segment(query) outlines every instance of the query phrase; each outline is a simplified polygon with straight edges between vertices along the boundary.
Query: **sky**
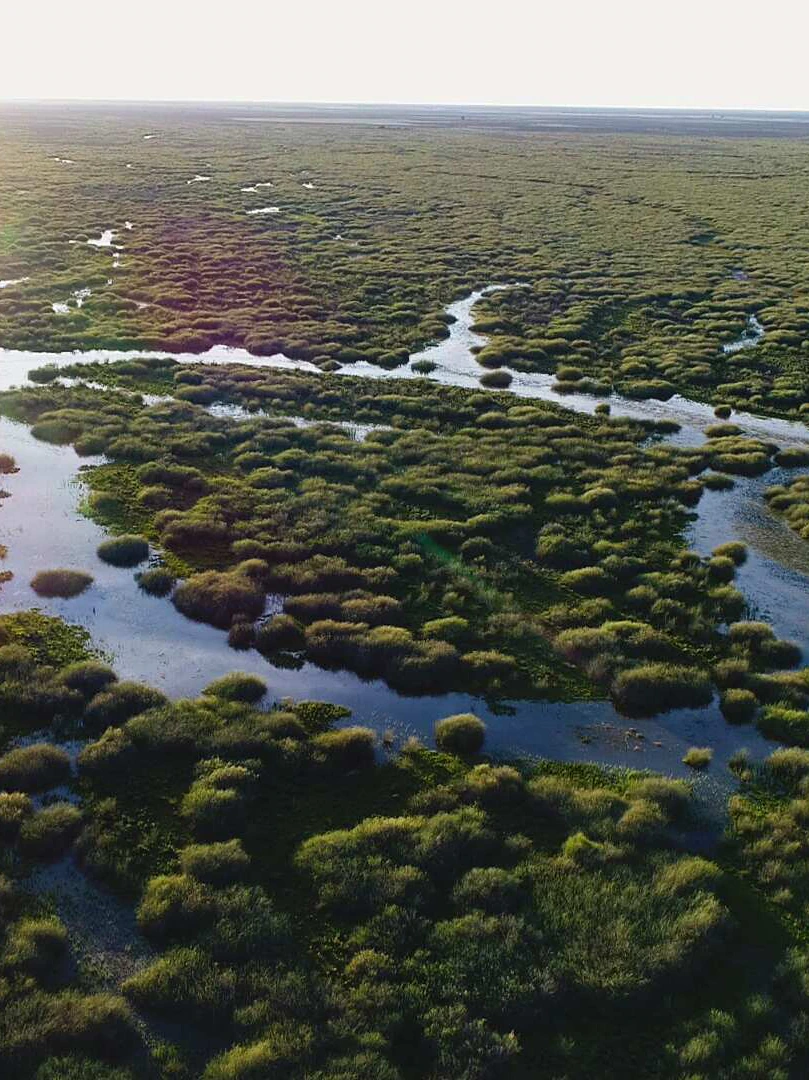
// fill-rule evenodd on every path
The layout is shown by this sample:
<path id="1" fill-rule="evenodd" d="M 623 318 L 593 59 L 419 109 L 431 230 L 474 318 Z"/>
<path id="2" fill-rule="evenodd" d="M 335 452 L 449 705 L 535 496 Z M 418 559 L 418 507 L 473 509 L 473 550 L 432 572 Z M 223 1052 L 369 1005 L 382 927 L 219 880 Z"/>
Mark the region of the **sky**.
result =
<path id="1" fill-rule="evenodd" d="M 728 109 L 755 108 L 809 110 L 809 79 L 806 75 L 809 5 L 803 0 L 584 0 L 407 0 L 396 4 L 379 0 L 250 0 L 140 0 L 132 4 L 106 0 L 19 0 L 4 6 L 0 31 L 0 99 L 196 100 L 630 106 Z"/>

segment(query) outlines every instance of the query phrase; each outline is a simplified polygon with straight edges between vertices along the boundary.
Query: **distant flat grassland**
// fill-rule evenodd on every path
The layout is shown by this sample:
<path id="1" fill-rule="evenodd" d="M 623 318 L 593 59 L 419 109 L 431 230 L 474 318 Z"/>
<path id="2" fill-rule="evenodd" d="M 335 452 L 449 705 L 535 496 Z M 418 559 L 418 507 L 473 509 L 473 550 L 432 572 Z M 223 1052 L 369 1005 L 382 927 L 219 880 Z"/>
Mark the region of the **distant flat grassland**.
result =
<path id="1" fill-rule="evenodd" d="M 809 249 L 804 190 L 809 148 L 800 138 L 719 137 L 720 124 L 707 125 L 708 134 L 634 133 L 613 122 L 591 129 L 532 130 L 526 123 L 406 122 L 383 114 L 353 117 L 261 113 L 247 108 L 8 108 L 0 111 L 0 280 L 29 279 L 0 290 L 0 344 L 21 348 L 55 349 L 97 346 L 198 350 L 223 342 L 325 362 L 381 359 L 386 364 L 446 334 L 444 305 L 483 284 L 519 280 L 530 283 L 529 291 L 498 294 L 480 306 L 480 324 L 491 337 L 486 364 L 559 372 L 565 382 L 663 399 L 674 392 L 770 413 L 795 414 L 807 401 Z M 753 313 L 767 329 L 761 345 L 726 356 L 720 347 L 738 337 Z M 85 243 L 115 229 L 121 265 L 113 269 L 113 250 Z M 87 287 L 93 291 L 79 308 L 72 293 Z M 53 312 L 53 303 L 68 303 L 68 314 Z M 273 206 L 278 213 L 247 214 Z"/>

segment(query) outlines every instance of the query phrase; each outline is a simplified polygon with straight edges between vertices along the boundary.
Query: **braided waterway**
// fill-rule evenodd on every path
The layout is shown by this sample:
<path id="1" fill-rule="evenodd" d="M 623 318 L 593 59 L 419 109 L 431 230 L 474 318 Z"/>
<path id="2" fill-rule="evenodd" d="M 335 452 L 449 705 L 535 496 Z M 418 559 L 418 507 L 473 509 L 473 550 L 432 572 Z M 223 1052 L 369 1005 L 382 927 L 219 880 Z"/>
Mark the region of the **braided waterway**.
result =
<path id="1" fill-rule="evenodd" d="M 114 568 L 98 560 L 96 550 L 106 533 L 79 511 L 84 492 L 80 469 L 103 459 L 80 458 L 70 446 L 60 447 L 36 441 L 26 426 L 0 418 L 0 449 L 15 456 L 20 471 L 2 480 L 9 495 L 0 508 L 0 541 L 10 549 L 2 566 L 15 576 L 0 589 L 0 612 L 37 608 L 85 626 L 123 678 L 142 680 L 176 698 L 196 695 L 209 682 L 233 670 L 252 671 L 268 680 L 271 698 L 321 699 L 348 706 L 355 721 L 402 738 L 414 733 L 430 741 L 434 720 L 450 713 L 474 711 L 488 723 L 487 749 L 500 756 L 531 756 L 647 768 L 675 775 L 694 775 L 680 762 L 685 750 L 694 744 L 714 747 L 714 767 L 697 780 L 705 795 L 723 796 L 733 783 L 725 764 L 743 746 L 760 759 L 774 747 L 753 728 L 727 725 L 715 702 L 705 709 L 679 710 L 634 724 L 619 715 L 608 701 L 518 702 L 493 710 L 483 700 L 459 693 L 412 698 L 398 694 L 379 680 L 365 681 L 348 672 L 330 672 L 307 663 L 294 670 L 275 666 L 254 650 L 234 654 L 223 631 L 184 618 L 167 599 L 149 596 L 138 588 L 132 572 Z M 762 491 L 785 476 L 783 469 L 755 479 L 739 478 L 731 491 L 705 491 L 687 538 L 702 555 L 729 539 L 744 539 L 751 552 L 737 579 L 753 614 L 768 620 L 779 636 L 795 640 L 809 653 L 809 546 L 766 511 Z M 447 307 L 453 320 L 448 338 L 412 357 L 406 366 L 389 371 L 362 362 L 343 369 L 342 374 L 393 380 L 420 377 L 411 365 L 423 359 L 435 364 L 430 380 L 480 389 L 481 370 L 470 350 L 486 341 L 472 330 L 473 306 L 487 290 L 481 290 Z M 671 439 L 679 445 L 699 445 L 715 417 L 710 406 L 677 395 L 667 401 L 632 401 L 613 395 L 609 400 L 613 415 L 649 420 L 676 420 L 682 427 Z M 0 349 L 0 390 L 27 383 L 31 368 L 171 355 L 163 352 L 93 350 L 89 352 L 53 354 Z M 71 600 L 37 598 L 28 584 L 36 572 L 56 565 L 88 570 L 96 579 L 88 592 Z M 553 376 L 514 372 L 510 391 L 520 397 L 553 401 L 568 409 L 592 414 L 599 399 L 583 394 L 560 394 L 553 390 Z M 257 357 L 239 349 L 216 347 L 203 354 L 180 354 L 172 357 L 183 364 L 233 364 L 319 371 L 314 365 L 281 356 Z M 801 423 L 734 412 L 733 420 L 745 433 L 787 446 L 809 445 L 809 430 Z M 214 406 L 217 415 L 242 419 L 242 411 Z M 270 597 L 267 610 L 278 610 L 280 598 Z"/>

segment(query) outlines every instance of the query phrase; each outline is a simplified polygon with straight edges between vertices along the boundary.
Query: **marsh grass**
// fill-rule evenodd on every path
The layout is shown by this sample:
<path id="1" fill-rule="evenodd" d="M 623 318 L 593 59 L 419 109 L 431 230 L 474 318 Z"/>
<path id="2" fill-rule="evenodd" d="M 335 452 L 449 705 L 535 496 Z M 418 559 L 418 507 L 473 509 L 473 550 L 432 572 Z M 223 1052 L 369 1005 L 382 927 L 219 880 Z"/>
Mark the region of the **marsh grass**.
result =
<path id="1" fill-rule="evenodd" d="M 80 595 L 90 587 L 94 580 L 91 574 L 81 571 L 63 569 L 39 571 L 31 581 L 31 588 L 40 596 L 47 598 L 63 598 L 68 599 Z"/>

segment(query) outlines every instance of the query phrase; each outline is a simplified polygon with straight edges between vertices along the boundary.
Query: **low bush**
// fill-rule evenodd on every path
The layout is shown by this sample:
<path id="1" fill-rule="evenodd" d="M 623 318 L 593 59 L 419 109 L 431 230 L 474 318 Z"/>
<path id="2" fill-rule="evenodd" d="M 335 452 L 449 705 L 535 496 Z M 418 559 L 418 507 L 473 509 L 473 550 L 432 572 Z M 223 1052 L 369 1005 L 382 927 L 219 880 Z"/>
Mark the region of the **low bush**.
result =
<path id="1" fill-rule="evenodd" d="M 21 792 L 0 792 L 0 840 L 9 843 L 14 841 L 24 820 L 33 813 L 33 804 L 29 797 Z"/>
<path id="2" fill-rule="evenodd" d="M 215 914 L 211 891 L 202 883 L 186 874 L 156 876 L 149 880 L 137 911 L 138 924 L 145 935 L 156 942 L 164 942 L 190 940 L 209 924 Z"/>
<path id="3" fill-rule="evenodd" d="M 46 598 L 73 598 L 86 591 L 93 582 L 93 576 L 85 572 L 65 569 L 39 571 L 30 582 L 31 588 L 40 596 Z"/>
<path id="4" fill-rule="evenodd" d="M 482 720 L 473 714 L 456 714 L 437 721 L 434 728 L 434 734 L 436 745 L 440 750 L 460 756 L 473 756 L 479 753 L 483 746 L 485 740 L 486 728 Z"/>
<path id="5" fill-rule="evenodd" d="M 149 554 L 149 544 L 143 537 L 132 534 L 117 536 L 105 541 L 98 547 L 97 554 L 101 560 L 116 567 L 125 568 L 131 568 L 141 563 L 147 559 Z"/>
<path id="6" fill-rule="evenodd" d="M 37 977 L 52 973 L 55 967 L 65 956 L 67 948 L 67 933 L 62 923 L 54 915 L 38 918 L 25 918 L 13 925 L 8 935 L 0 963 L 6 969 L 23 973 Z"/>
<path id="7" fill-rule="evenodd" d="M 100 732 L 109 726 L 120 726 L 132 717 L 166 703 L 167 699 L 160 691 L 139 683 L 124 681 L 113 683 L 105 690 L 93 697 L 84 713 L 84 725 L 87 730 L 93 732 Z"/>
<path id="8" fill-rule="evenodd" d="M 705 768 L 711 763 L 713 756 L 713 749 L 705 747 L 690 747 L 683 757 L 683 763 L 694 769 L 701 769 Z"/>
<path id="9" fill-rule="evenodd" d="M 304 647 L 305 641 L 304 635 L 299 624 L 295 618 L 286 614 L 276 614 L 269 619 L 257 625 L 255 631 L 255 644 L 257 649 L 264 654 L 270 655 L 279 651 L 299 651 Z"/>
<path id="10" fill-rule="evenodd" d="M 64 749 L 45 743 L 12 749 L 0 758 L 0 787 L 10 791 L 33 792 L 45 791 L 67 781 L 70 776 L 70 758 Z"/>
<path id="11" fill-rule="evenodd" d="M 712 553 L 713 556 L 730 558 L 737 567 L 741 565 L 747 560 L 747 546 L 743 542 L 737 541 L 731 541 L 718 546 Z"/>
<path id="12" fill-rule="evenodd" d="M 711 682 L 706 672 L 700 669 L 660 663 L 652 663 L 621 671 L 612 685 L 612 695 L 617 708 L 628 715 L 649 716 L 679 708 L 697 708 L 709 704 L 712 698 Z"/>
<path id="13" fill-rule="evenodd" d="M 264 609 L 265 595 L 263 587 L 250 576 L 233 571 L 224 572 L 206 571 L 192 576 L 179 584 L 172 598 L 176 607 L 188 617 L 227 629 L 235 619 L 242 617 L 251 621 L 261 615 Z"/>
<path id="14" fill-rule="evenodd" d="M 113 683 L 117 682 L 117 676 L 113 669 L 101 662 L 89 660 L 74 663 L 62 669 L 60 673 L 61 680 L 68 688 L 78 691 L 87 699 L 91 698 L 105 690 Z"/>
<path id="15" fill-rule="evenodd" d="M 720 698 L 720 708 L 725 718 L 732 723 L 748 723 L 754 719 L 758 710 L 759 703 L 754 693 L 750 690 L 739 688 L 729 688 L 723 692 Z"/>
<path id="16" fill-rule="evenodd" d="M 509 372 L 499 369 L 487 371 L 480 376 L 480 384 L 485 387 L 491 389 L 504 389 L 510 386 L 514 378 Z"/>
<path id="17" fill-rule="evenodd" d="M 154 567 L 141 572 L 136 575 L 136 580 L 139 587 L 148 594 L 160 597 L 166 596 L 173 590 L 176 580 L 175 576 L 165 567 Z"/>
<path id="18" fill-rule="evenodd" d="M 23 822 L 19 832 L 19 848 L 25 856 L 40 858 L 51 858 L 60 855 L 73 841 L 81 828 L 82 814 L 78 808 L 68 803 L 54 803 L 38 811 Z"/>
<path id="19" fill-rule="evenodd" d="M 206 840 L 230 838 L 243 830 L 247 820 L 247 805 L 244 793 L 231 787 L 215 787 L 207 783 L 196 782 L 182 800 L 180 811 L 182 816 L 189 824 L 195 835 Z"/>
<path id="20" fill-rule="evenodd" d="M 757 727 L 766 737 L 783 742 L 789 745 L 809 747 L 809 712 L 784 705 L 768 705 L 763 708 L 757 719 Z"/>
<path id="21" fill-rule="evenodd" d="M 244 880 L 250 869 L 250 860 L 242 846 L 241 841 L 235 839 L 230 841 L 200 845 L 192 845 L 185 848 L 180 852 L 180 864 L 183 874 L 210 885 L 221 886 Z"/>
<path id="22" fill-rule="evenodd" d="M 809 775 L 809 750 L 796 747 L 790 747 L 773 751 L 766 760 L 765 764 L 768 771 L 778 779 L 789 786 L 794 787 L 805 777 Z"/>
<path id="23" fill-rule="evenodd" d="M 212 682 L 205 687 L 203 694 L 228 701 L 255 704 L 267 693 L 267 683 L 256 675 L 239 672 L 233 672 Z"/>
<path id="24" fill-rule="evenodd" d="M 328 731 L 316 736 L 312 741 L 313 749 L 324 761 L 327 767 L 343 772 L 372 767 L 375 763 L 375 751 L 376 737 L 374 732 L 370 729 L 357 726 L 351 726 L 332 731 Z"/>

